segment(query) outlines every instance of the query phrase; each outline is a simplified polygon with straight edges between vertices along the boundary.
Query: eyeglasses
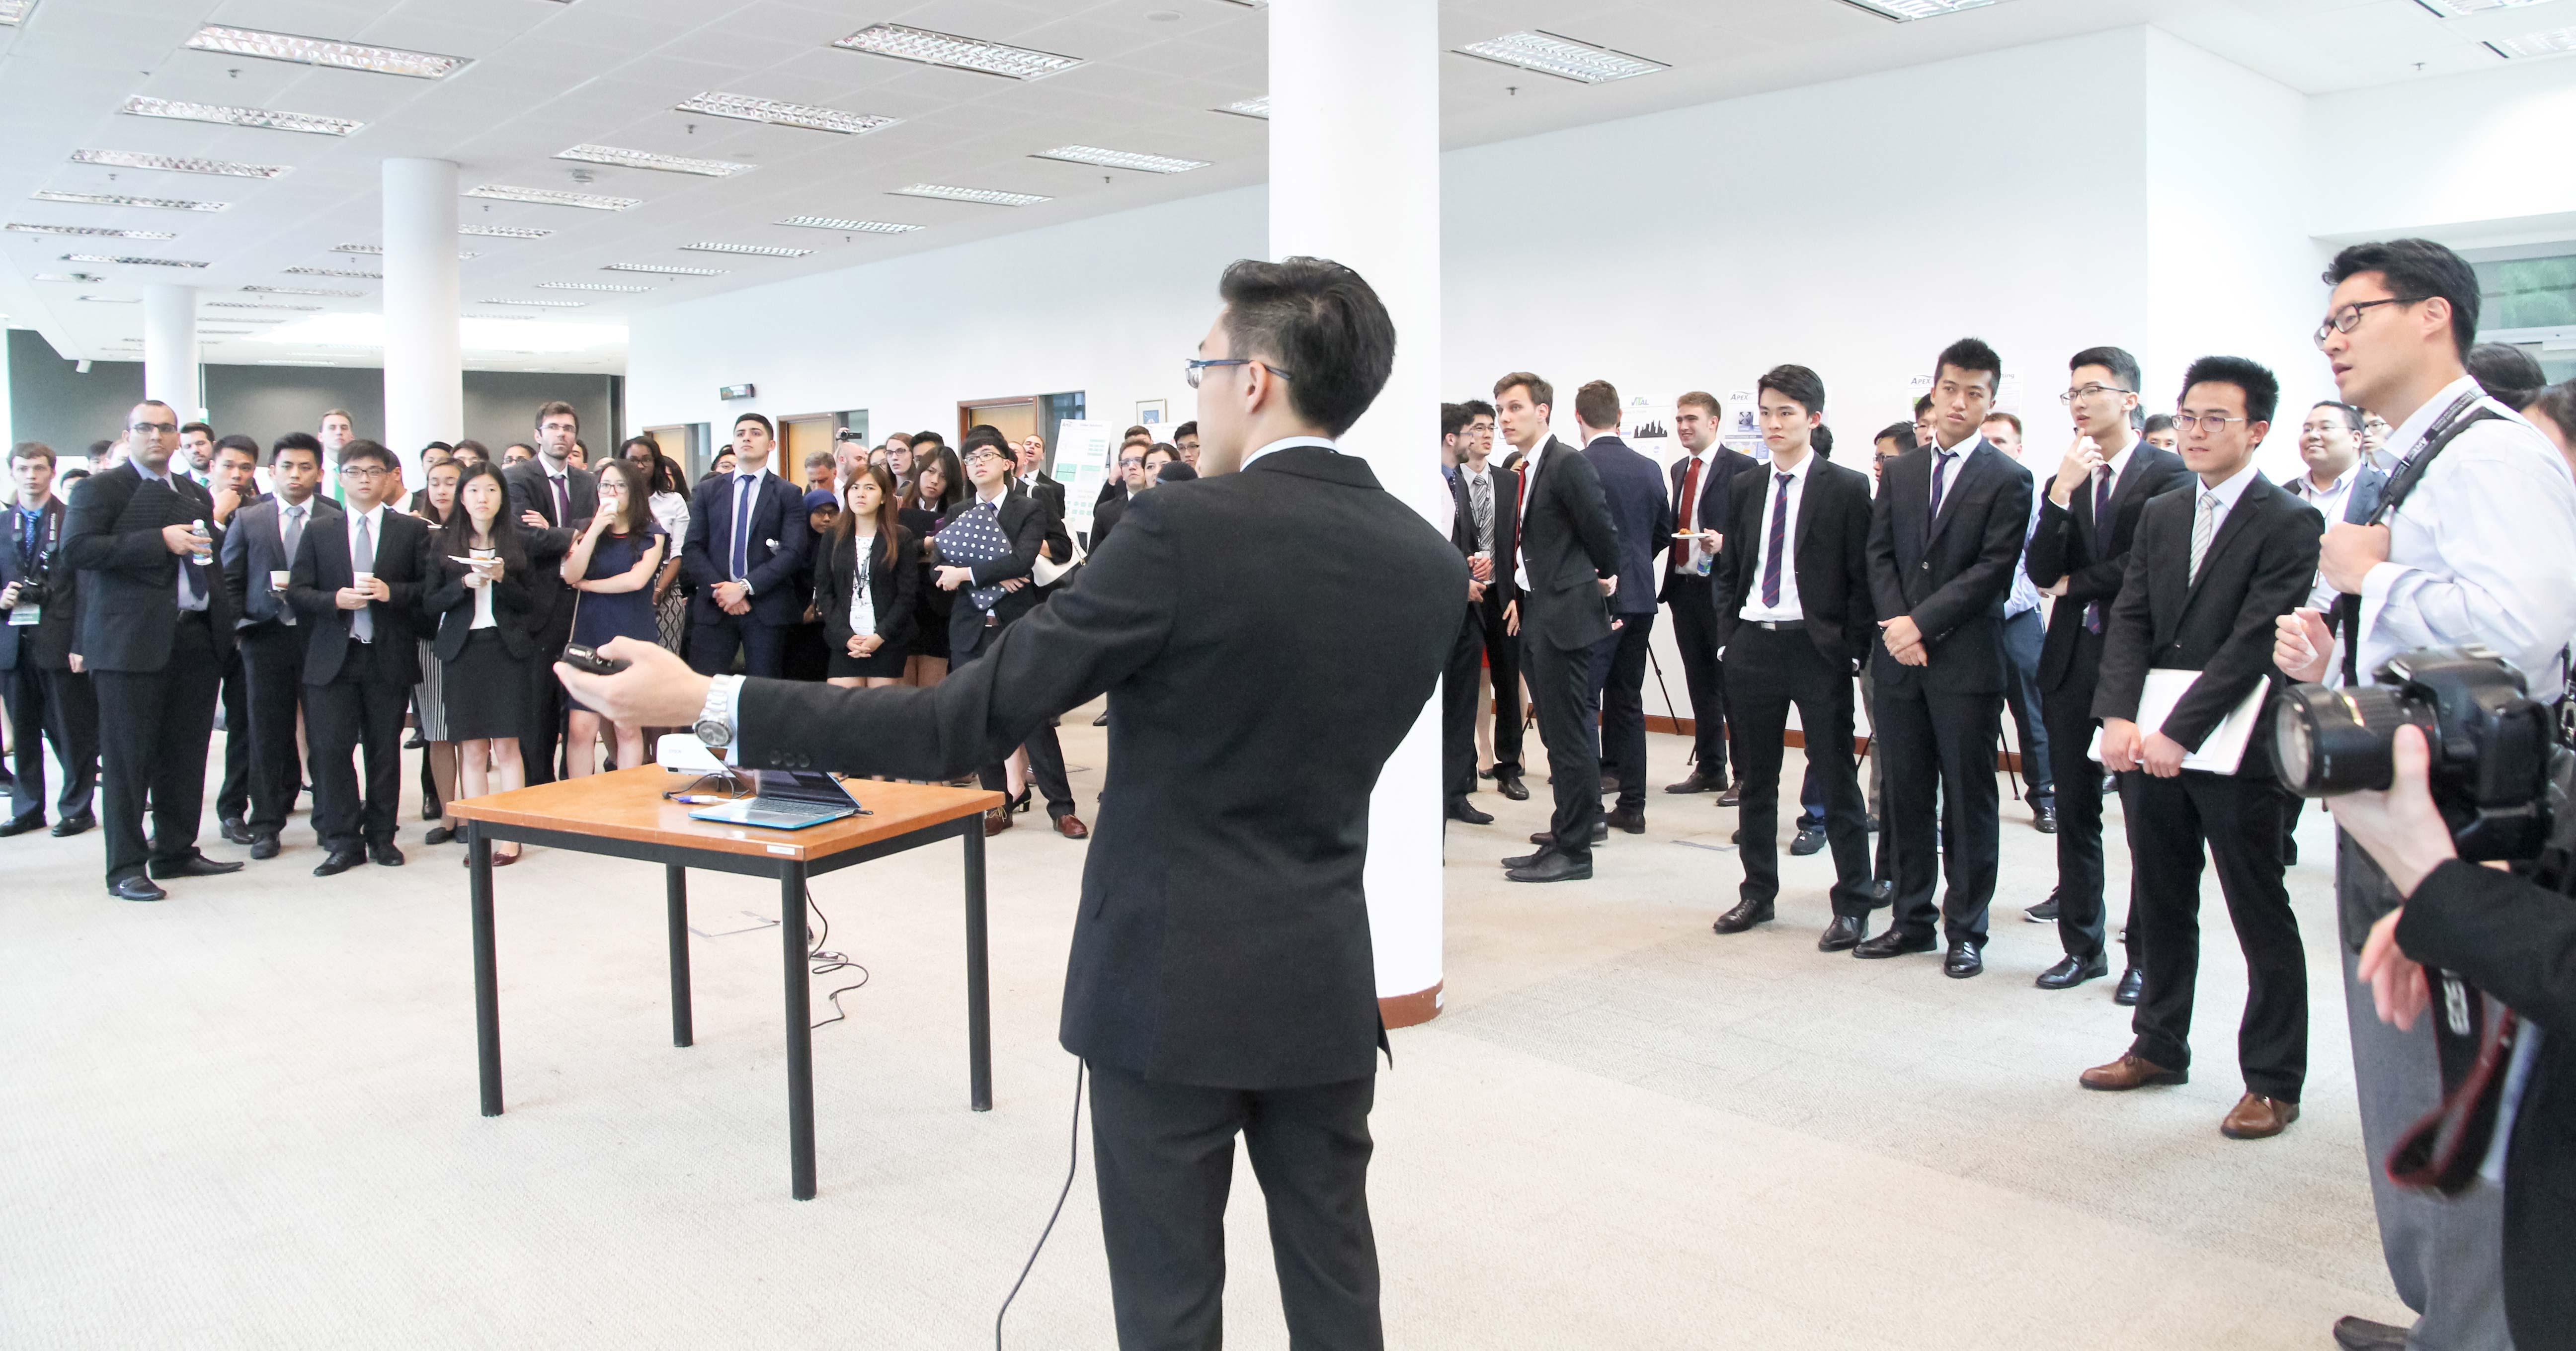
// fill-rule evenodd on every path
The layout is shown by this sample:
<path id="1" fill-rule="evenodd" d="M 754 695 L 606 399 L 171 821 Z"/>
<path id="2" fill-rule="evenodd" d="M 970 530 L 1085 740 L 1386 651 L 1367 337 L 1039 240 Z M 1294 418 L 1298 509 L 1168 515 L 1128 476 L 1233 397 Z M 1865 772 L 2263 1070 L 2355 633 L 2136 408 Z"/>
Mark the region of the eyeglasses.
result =
<path id="1" fill-rule="evenodd" d="M 373 479 L 387 476 L 389 471 L 380 467 L 351 465 L 342 467 L 339 472 L 344 479 Z"/>
<path id="2" fill-rule="evenodd" d="M 2228 424 L 2234 422 L 2249 422 L 2249 418 L 2212 414 L 2195 415 L 2183 412 L 2177 412 L 2171 415 L 2171 420 L 2177 431 L 2188 435 L 2197 428 L 2214 435 L 2222 433 Z"/>
<path id="3" fill-rule="evenodd" d="M 1259 364 L 1276 378 L 1291 378 L 1290 373 L 1266 362 L 1245 358 L 1227 358 L 1223 359 L 1191 359 L 1185 362 L 1185 379 L 1188 387 L 1194 390 L 1200 388 L 1203 371 L 1211 368 Z"/>
<path id="4" fill-rule="evenodd" d="M 2419 303 L 2423 298 L 2391 297 L 2349 304 L 2332 314 L 2318 326 L 2313 336 L 2314 343 L 2322 349 L 2331 333 L 2349 334 L 2355 330 L 2368 310 L 2383 305 L 2408 305 Z"/>
<path id="5" fill-rule="evenodd" d="M 1142 457 L 1129 456 L 1121 458 L 1118 463 L 1121 468 L 1131 468 L 1140 467 L 1144 462 Z"/>
<path id="6" fill-rule="evenodd" d="M 1006 453 L 988 448 L 981 448 L 964 456 L 962 461 L 969 465 L 984 462 L 1006 461 L 1011 458 Z"/>
<path id="7" fill-rule="evenodd" d="M 169 422 L 135 422 L 129 425 L 129 430 L 134 432 L 149 433 L 172 434 L 177 430 L 177 424 Z"/>
<path id="8" fill-rule="evenodd" d="M 2092 383 L 2061 393 L 2059 397 L 2061 404 L 2070 405 L 2078 399 L 2088 399 L 2108 394 L 2112 395 L 2135 392 L 2119 387 L 2103 385 L 2097 382 Z"/>

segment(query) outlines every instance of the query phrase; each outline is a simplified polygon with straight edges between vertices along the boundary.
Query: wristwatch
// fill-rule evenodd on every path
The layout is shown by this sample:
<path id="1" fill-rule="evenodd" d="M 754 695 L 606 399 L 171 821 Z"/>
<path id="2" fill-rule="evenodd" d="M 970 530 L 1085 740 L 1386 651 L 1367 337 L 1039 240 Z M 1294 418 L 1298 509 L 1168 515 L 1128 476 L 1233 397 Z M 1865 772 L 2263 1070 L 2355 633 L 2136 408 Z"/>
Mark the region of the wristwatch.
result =
<path id="1" fill-rule="evenodd" d="M 706 745 L 712 748 L 731 747 L 737 735 L 732 716 L 735 693 L 744 678 L 737 676 L 721 675 L 712 678 L 706 700 L 693 727 L 694 734 Z"/>

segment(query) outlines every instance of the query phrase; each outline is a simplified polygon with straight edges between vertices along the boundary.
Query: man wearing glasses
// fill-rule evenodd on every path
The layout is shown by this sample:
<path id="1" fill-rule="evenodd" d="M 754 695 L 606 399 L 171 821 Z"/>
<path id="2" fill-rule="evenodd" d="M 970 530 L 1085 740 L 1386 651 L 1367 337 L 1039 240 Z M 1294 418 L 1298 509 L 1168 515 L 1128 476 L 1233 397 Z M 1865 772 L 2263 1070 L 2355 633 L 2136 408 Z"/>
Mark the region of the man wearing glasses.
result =
<path id="1" fill-rule="evenodd" d="M 2455 252 L 2429 240 L 2403 239 L 2353 245 L 2339 253 L 2323 279 L 2334 288 L 2316 337 L 2344 401 L 2394 424 L 2385 444 L 2396 464 L 2372 523 L 2335 522 L 2325 534 L 2320 571 L 2337 593 L 2342 621 L 2330 636 L 2324 615 L 2305 607 L 2279 620 L 2276 661 L 2293 680 L 2357 683 L 2395 654 L 2431 645 L 2484 645 L 2514 664 L 2541 698 L 2563 689 L 2562 651 L 2576 627 L 2576 481 L 2543 433 L 2483 394 L 2464 366 L 2477 331 L 2481 292 L 2477 276 Z M 2501 1290 L 2502 1189 L 2482 1181 L 2455 1198 L 2434 1199 L 2390 1183 L 2380 1165 L 2405 1129 L 2435 1106 L 2441 1083 L 2429 1019 L 2407 1031 L 2379 1021 L 2369 995 L 2353 989 L 2359 950 L 2376 922 L 2402 902 L 2383 871 L 2347 836 L 2338 835 L 2337 884 L 2348 1015 L 2365 1146 L 2385 1256 L 2398 1294 L 2420 1316 L 2412 1332 L 2349 1318 L 2335 1330 L 2344 1346 L 2474 1347 L 2507 1345 Z"/>
<path id="2" fill-rule="evenodd" d="M 234 644 L 235 603 L 213 562 L 222 539 L 210 493 L 170 464 L 179 442 L 179 419 L 168 405 L 148 400 L 130 410 L 122 462 L 87 479 L 72 498 L 61 551 L 65 564 L 79 573 L 82 598 L 75 660 L 92 673 L 100 711 L 102 778 L 100 801 L 109 894 L 128 901 L 158 901 L 167 894 L 153 879 L 224 874 L 244 864 L 210 860 L 197 849 L 207 759 L 222 671 Z M 154 819 L 148 845 L 144 825 L 147 801 Z"/>

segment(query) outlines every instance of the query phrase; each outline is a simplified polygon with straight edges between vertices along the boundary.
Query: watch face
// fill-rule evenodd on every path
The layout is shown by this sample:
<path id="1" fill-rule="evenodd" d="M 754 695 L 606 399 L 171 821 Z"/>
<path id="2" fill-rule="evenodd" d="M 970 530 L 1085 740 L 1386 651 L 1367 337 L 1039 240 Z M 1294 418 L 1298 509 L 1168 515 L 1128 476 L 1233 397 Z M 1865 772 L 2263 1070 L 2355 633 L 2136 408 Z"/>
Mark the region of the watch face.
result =
<path id="1" fill-rule="evenodd" d="M 693 731 L 699 739 L 711 745 L 722 744 L 727 738 L 727 725 L 719 719 L 708 718 L 699 720 L 694 726 Z"/>

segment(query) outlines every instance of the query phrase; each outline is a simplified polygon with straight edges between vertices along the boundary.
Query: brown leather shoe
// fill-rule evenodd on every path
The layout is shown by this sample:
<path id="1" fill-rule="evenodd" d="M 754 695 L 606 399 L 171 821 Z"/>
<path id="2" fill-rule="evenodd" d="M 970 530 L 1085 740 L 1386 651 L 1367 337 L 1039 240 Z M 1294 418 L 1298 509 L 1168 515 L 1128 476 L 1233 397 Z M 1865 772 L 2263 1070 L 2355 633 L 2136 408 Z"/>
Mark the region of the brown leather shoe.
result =
<path id="1" fill-rule="evenodd" d="M 2300 1108 L 2298 1103 L 2263 1096 L 2248 1092 L 2225 1116 L 2220 1127 L 2222 1134 L 2233 1139 L 2263 1139 L 2278 1135 L 2299 1118 Z"/>
<path id="2" fill-rule="evenodd" d="M 2084 1088 L 2102 1091 L 2124 1091 L 2153 1085 L 2179 1085 L 2188 1082 L 2188 1072 L 2169 1069 L 2131 1053 L 2125 1053 L 2113 1062 L 2083 1071 L 2079 1081 Z"/>
<path id="3" fill-rule="evenodd" d="M 1008 808 L 992 808 L 984 813 L 983 829 L 985 836 L 989 838 L 1013 827 L 1014 822 Z"/>
<path id="4" fill-rule="evenodd" d="M 1053 818 L 1053 826 L 1057 833 L 1068 839 L 1086 839 L 1090 833 L 1086 825 L 1075 815 L 1067 814 Z"/>

